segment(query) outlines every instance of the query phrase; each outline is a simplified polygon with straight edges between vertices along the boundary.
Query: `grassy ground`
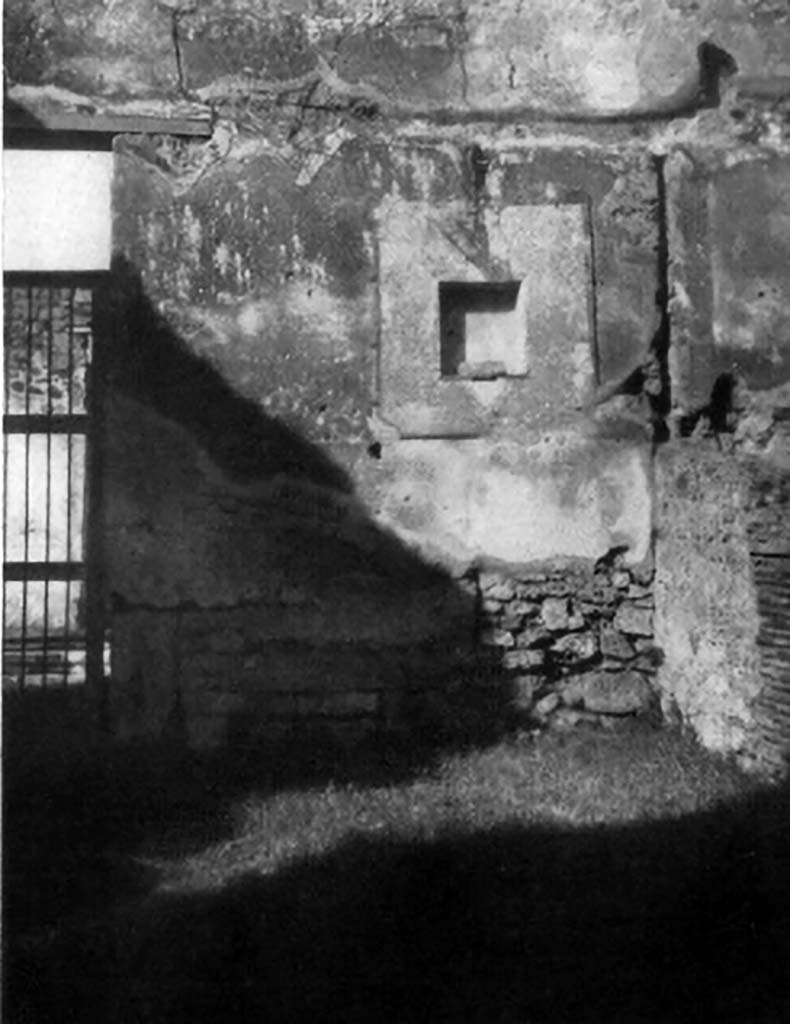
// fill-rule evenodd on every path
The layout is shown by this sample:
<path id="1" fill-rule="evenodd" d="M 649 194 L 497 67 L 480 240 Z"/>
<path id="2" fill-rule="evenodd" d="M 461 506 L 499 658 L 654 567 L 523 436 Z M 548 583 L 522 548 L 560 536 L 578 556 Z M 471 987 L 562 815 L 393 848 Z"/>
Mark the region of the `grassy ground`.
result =
<path id="1" fill-rule="evenodd" d="M 491 747 L 433 757 L 380 746 L 351 753 L 311 746 L 289 764 L 273 754 L 220 762 L 172 761 L 142 752 L 84 758 L 80 764 L 40 769 L 6 781 L 5 937 L 8 1021 L 325 1021 L 638 1022 L 731 1021 L 772 1024 L 790 1019 L 790 798 L 788 789 L 763 789 L 730 764 L 704 754 L 690 739 L 675 732 L 637 729 L 618 733 L 516 734 Z"/>

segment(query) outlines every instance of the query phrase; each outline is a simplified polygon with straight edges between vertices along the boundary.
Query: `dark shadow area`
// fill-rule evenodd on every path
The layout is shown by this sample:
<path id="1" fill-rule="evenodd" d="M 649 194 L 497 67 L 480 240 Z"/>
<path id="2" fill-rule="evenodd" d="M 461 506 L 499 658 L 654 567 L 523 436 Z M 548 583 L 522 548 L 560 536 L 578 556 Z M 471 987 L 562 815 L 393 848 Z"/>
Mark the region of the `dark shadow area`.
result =
<path id="1" fill-rule="evenodd" d="M 735 428 L 736 412 L 735 402 L 737 390 L 737 379 L 732 373 L 722 373 L 715 379 L 708 404 L 689 413 L 681 418 L 679 427 L 681 437 L 689 437 L 697 431 L 701 422 L 707 427 L 714 436 L 724 433 L 732 433 Z"/>
<path id="2" fill-rule="evenodd" d="M 502 826 L 490 832 L 449 831 L 429 841 L 354 837 L 320 858 L 295 862 L 270 876 L 247 876 L 219 891 L 155 895 L 127 909 L 73 922 L 54 935 L 14 947 L 7 958 L 6 1021 L 214 1022 L 219 1020 L 289 1022 L 451 1021 L 546 1022 L 740 1022 L 778 1024 L 790 1011 L 790 794 L 787 788 L 754 795 L 747 802 L 686 818 L 618 827 Z"/>
<path id="3" fill-rule="evenodd" d="M 669 440 L 670 434 L 667 421 L 672 405 L 671 378 L 669 367 L 669 350 L 671 342 L 671 324 L 669 312 L 670 289 L 669 282 L 669 250 L 665 162 L 665 157 L 655 157 L 654 162 L 658 192 L 657 199 L 658 236 L 657 257 L 657 268 L 658 286 L 656 296 L 656 305 L 659 312 L 659 323 L 650 343 L 650 357 L 648 361 L 649 376 L 642 384 L 650 402 L 654 444 L 662 444 Z M 699 52 L 700 66 L 703 67 L 702 46 Z"/>
<path id="4" fill-rule="evenodd" d="M 102 395 L 102 471 L 97 482 L 104 502 L 102 588 L 105 636 L 112 640 L 112 676 L 104 686 L 59 690 L 29 689 L 4 699 L 4 933 L 7 940 L 143 897 L 152 879 L 129 858 L 142 840 L 201 846 L 228 834 L 227 801 L 253 786 L 265 792 L 334 780 L 397 780 L 429 763 L 437 751 L 493 740 L 524 719 L 511 705 L 509 680 L 490 651 L 481 671 L 475 646 L 477 598 L 441 569 L 426 563 L 354 504 L 351 475 L 323 450 L 237 393 L 210 361 L 194 353 L 147 298 L 138 271 L 120 258 L 96 295 L 93 382 Z M 324 733 L 358 725 L 353 713 L 335 722 L 318 700 L 333 685 L 342 692 L 404 694 L 402 699 L 373 711 L 375 733 L 352 750 Z M 318 708 L 309 727 L 290 729 L 286 715 L 276 723 L 282 735 L 276 741 L 253 731 L 257 719 L 267 720 L 277 699 L 299 688 Z M 214 754 L 191 754 L 183 717 L 202 721 L 225 714 L 232 728 Z M 387 736 L 390 709 L 398 735 Z M 231 712 L 220 706 L 230 693 L 235 702 Z M 118 733 L 143 738 L 119 743 Z"/>
<path id="5" fill-rule="evenodd" d="M 100 316 L 116 326 L 96 371 L 107 375 L 108 407 L 129 434 L 114 454 L 117 491 L 104 494 L 128 534 L 109 532 L 105 582 L 112 642 L 143 651 L 126 676 L 111 680 L 110 687 L 139 686 L 133 696 L 151 739 L 121 744 L 91 729 L 90 695 L 23 694 L 4 717 L 4 975 L 6 1021 L 739 1021 L 780 1020 L 787 949 L 787 793 L 767 794 L 759 803 L 669 824 L 570 830 L 516 826 L 443 833 L 437 840 L 353 837 L 332 852 L 211 893 L 164 894 L 150 854 L 177 858 L 233 836 L 232 804 L 240 795 L 309 790 L 330 781 L 368 787 L 408 780 L 444 751 L 488 744 L 524 722 L 511 703 L 511 680 L 491 653 L 481 668 L 474 646 L 480 599 L 361 514 L 342 529 L 317 529 L 313 507 L 264 502 L 254 488 L 278 477 L 307 484 L 334 510 L 352 498 L 351 476 L 326 453 L 239 395 L 208 360 L 197 356 L 153 308 L 130 264 L 116 263 Z M 324 650 L 324 664 L 363 689 L 375 685 L 406 694 L 397 710 L 401 731 L 383 721 L 365 743 L 331 743 L 310 730 L 287 730 L 278 741 L 236 742 L 200 757 L 167 731 L 173 706 L 203 692 L 185 667 L 207 632 L 223 638 L 204 654 L 213 680 L 228 671 L 249 703 L 234 712 L 241 726 L 265 709 L 254 703 L 279 663 L 300 683 Z M 212 507 L 218 493 L 222 514 L 207 531 L 221 554 L 202 541 L 171 562 L 172 549 L 188 539 L 193 505 Z M 367 638 L 337 638 L 320 617 L 310 618 L 316 606 L 355 608 Z M 242 673 L 277 643 L 263 630 L 260 638 L 252 628 L 273 621 L 303 630 L 259 675 Z M 244 616 L 215 599 L 232 572 L 252 569 L 243 590 Z M 277 590 L 249 597 L 251 581 L 277 576 Z M 209 557 L 217 575 L 191 592 Z M 367 625 L 387 615 L 392 634 L 387 638 Z M 194 453 L 193 441 L 212 463 L 208 475 Z M 183 633 L 183 621 L 195 614 L 194 632 Z M 328 578 L 347 581 L 337 590 L 325 589 Z M 180 431 L 165 436 L 162 420 Z"/>
<path id="6" fill-rule="evenodd" d="M 260 404 L 240 396 L 209 361 L 194 354 L 147 298 L 139 272 L 128 260 L 117 254 L 113 259 L 107 314 L 113 327 L 113 342 L 108 361 L 108 387 L 179 424 L 207 451 L 220 468 L 232 478 L 244 481 L 263 480 L 281 472 L 348 494 L 353 489 L 348 475 L 319 449 L 278 420 L 265 414 Z"/>
<path id="7" fill-rule="evenodd" d="M 442 752 L 459 746 L 459 734 L 417 721 L 409 735 L 381 734 L 344 746 L 314 725 L 298 725 L 276 742 L 204 752 L 186 751 L 160 740 L 122 743 L 92 731 L 85 715 L 86 702 L 73 694 L 51 693 L 3 701 L 15 726 L 38 739 L 34 748 L 23 752 L 16 743 L 4 756 L 3 831 L 3 916 L 5 941 L 62 928 L 65 923 L 105 916 L 128 902 L 143 899 L 156 882 L 156 875 L 135 860 L 141 850 L 159 849 L 179 856 L 198 851 L 233 834 L 232 804 L 252 791 L 261 799 L 282 791 L 307 790 L 327 784 L 370 787 L 403 784 L 434 764 Z M 501 736 L 505 727 L 491 706 L 489 719 L 480 705 L 477 728 L 466 731 L 468 745 L 486 745 Z"/>

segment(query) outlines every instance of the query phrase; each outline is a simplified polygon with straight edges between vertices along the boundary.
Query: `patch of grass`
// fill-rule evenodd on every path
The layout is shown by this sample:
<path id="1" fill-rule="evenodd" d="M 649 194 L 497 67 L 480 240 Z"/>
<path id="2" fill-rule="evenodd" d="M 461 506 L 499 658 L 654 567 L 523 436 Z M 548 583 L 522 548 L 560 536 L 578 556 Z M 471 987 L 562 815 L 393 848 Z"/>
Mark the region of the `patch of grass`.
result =
<path id="1" fill-rule="evenodd" d="M 592 825 L 613 825 L 678 818 L 743 798 L 758 787 L 730 761 L 705 754 L 691 737 L 675 732 L 639 728 L 625 732 L 580 731 L 568 733 L 518 734 L 487 749 L 447 755 L 414 777 L 395 784 L 329 783 L 275 792 L 252 790 L 230 804 L 233 836 L 190 857 L 156 862 L 167 889 L 209 889 L 250 871 L 270 873 L 299 858 L 321 856 L 348 838 L 362 835 L 412 841 L 427 841 L 453 828 L 456 832 L 485 832 L 502 825 L 574 827 Z"/>
<path id="2" fill-rule="evenodd" d="M 51 872 L 37 917 L 7 933 L 7 1021 L 92 1020 L 139 1021 L 404 1022 L 687 1022 L 732 1021 L 771 1024 L 790 1017 L 790 789 L 764 789 L 729 762 L 706 754 L 681 733 L 640 728 L 616 733 L 516 734 L 495 745 L 428 759 L 410 750 L 309 748 L 289 769 L 269 752 L 222 767 L 192 760 L 130 766 L 111 761 L 93 776 L 83 774 L 85 804 L 74 794 L 70 833 L 78 853 L 57 845 L 57 813 L 36 866 Z M 23 786 L 12 802 L 15 823 L 32 830 L 45 807 L 57 807 L 36 788 L 39 803 L 22 800 Z M 89 913 L 59 914 L 58 894 L 80 886 L 95 893 Z M 11 848 L 10 882 L 35 887 L 36 882 L 16 835 Z M 58 780 L 61 796 L 78 783 L 73 774 Z"/>

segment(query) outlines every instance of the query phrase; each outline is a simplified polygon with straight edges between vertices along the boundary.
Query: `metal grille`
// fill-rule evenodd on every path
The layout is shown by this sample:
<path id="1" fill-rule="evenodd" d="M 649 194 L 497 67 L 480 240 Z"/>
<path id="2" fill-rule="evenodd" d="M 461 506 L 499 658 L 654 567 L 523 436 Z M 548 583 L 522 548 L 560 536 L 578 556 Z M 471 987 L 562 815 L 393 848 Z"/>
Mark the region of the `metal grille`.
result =
<path id="1" fill-rule="evenodd" d="M 16 282 L 7 276 L 4 291 L 5 364 L 4 405 L 4 479 L 3 686 L 22 690 L 33 687 L 63 687 L 84 683 L 88 675 L 90 626 L 89 576 L 86 572 L 86 495 L 89 459 L 89 387 L 93 337 L 93 294 L 91 288 L 68 283 Z"/>
<path id="2" fill-rule="evenodd" d="M 783 771 L 790 768 L 790 554 L 752 554 L 760 617 L 760 630 L 758 635 L 763 681 L 763 688 L 757 702 L 758 721 L 761 735 L 762 756 L 774 767 Z"/>

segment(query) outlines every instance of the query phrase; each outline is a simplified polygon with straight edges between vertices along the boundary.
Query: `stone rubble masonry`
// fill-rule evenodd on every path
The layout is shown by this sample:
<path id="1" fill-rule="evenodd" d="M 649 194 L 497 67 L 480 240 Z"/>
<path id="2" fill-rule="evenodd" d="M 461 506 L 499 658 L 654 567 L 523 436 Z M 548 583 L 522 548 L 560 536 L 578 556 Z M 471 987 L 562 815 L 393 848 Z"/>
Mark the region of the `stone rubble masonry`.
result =
<path id="1" fill-rule="evenodd" d="M 467 642 L 434 640 L 407 644 L 384 643 L 372 636 L 365 639 L 310 637 L 298 629 L 291 637 L 262 636 L 257 626 L 269 613 L 268 606 L 150 610 L 128 608 L 114 615 L 112 714 L 121 735 L 170 735 L 195 748 L 250 741 L 304 727 L 322 729 L 345 740 L 373 732 L 423 727 L 442 731 L 457 723 L 470 702 L 513 721 L 566 728 L 618 716 L 646 713 L 653 707 L 655 665 L 661 662 L 650 633 L 650 565 L 624 568 L 617 557 L 614 564 L 566 561 L 500 573 L 468 571 L 460 582 L 469 597 L 477 596 L 477 623 L 471 622 Z M 301 604 L 290 605 L 294 618 L 307 613 Z"/>
<path id="2" fill-rule="evenodd" d="M 596 672 L 586 673 L 572 679 L 562 690 L 561 697 L 564 703 L 571 707 L 582 707 L 588 712 L 612 715 L 627 715 L 642 712 L 650 708 L 653 698 L 653 689 L 645 675 L 635 671 L 627 671 L 616 675 L 606 672 Z"/>
<path id="3" fill-rule="evenodd" d="M 481 616 L 480 644 L 498 652 L 500 671 L 512 674 L 513 705 L 523 712 L 528 709 L 536 722 L 567 728 L 571 721 L 565 713 L 570 705 L 586 712 L 574 719 L 577 725 L 613 716 L 649 713 L 655 703 L 654 677 L 662 655 L 653 642 L 652 615 L 652 559 L 627 568 L 620 553 L 594 563 L 562 560 L 513 573 L 480 572 Z"/>

